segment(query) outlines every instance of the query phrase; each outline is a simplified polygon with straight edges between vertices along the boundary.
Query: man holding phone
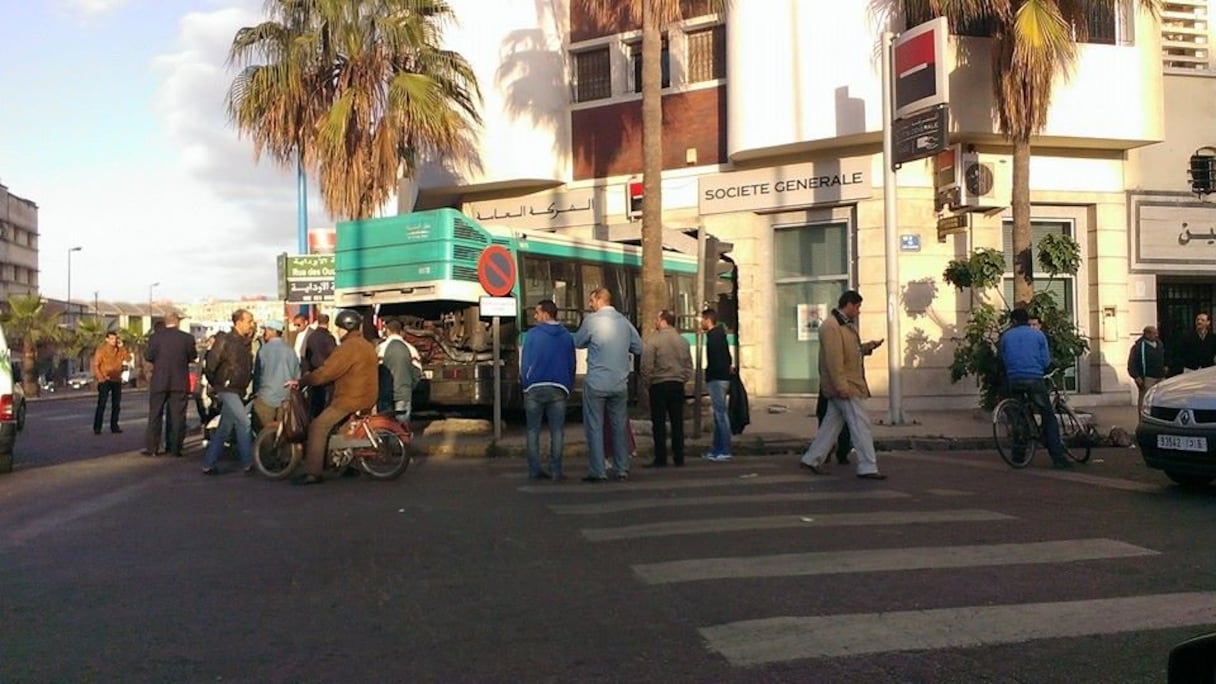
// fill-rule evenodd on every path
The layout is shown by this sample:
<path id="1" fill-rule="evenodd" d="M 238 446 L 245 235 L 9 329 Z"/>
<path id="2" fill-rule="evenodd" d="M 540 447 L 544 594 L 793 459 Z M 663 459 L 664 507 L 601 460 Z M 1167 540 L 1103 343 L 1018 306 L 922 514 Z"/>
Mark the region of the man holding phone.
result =
<path id="1" fill-rule="evenodd" d="M 819 372 L 822 392 L 829 401 L 823 424 L 801 460 L 801 466 L 819 474 L 843 427 L 847 425 L 858 455 L 857 474 L 860 479 L 883 480 L 887 477 L 878 471 L 869 417 L 862 401 L 870 395 L 863 368 L 864 347 L 869 346 L 870 353 L 877 347 L 876 343 L 861 344 L 856 323 L 863 297 L 857 291 L 849 290 L 842 294 L 838 301 L 838 305 L 820 328 Z"/>
<path id="2" fill-rule="evenodd" d="M 841 465 L 849 464 L 848 456 L 853 447 L 851 436 L 847 424 L 842 427 L 836 443 L 835 455 L 837 463 Z M 816 409 L 816 415 L 820 428 L 822 428 L 827 410 L 829 401 L 823 390 L 823 386 L 821 382 Z M 882 345 L 885 339 L 872 340 L 861 344 L 861 352 L 863 356 L 870 356 L 876 348 Z M 861 369 L 864 376 L 864 363 Z"/>

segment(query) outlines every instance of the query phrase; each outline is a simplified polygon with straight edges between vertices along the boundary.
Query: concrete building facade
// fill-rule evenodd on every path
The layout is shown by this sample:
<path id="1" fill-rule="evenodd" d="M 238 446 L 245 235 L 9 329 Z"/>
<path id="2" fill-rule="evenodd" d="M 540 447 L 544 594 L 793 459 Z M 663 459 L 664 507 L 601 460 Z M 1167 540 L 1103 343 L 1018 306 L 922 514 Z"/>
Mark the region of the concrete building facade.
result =
<path id="1" fill-rule="evenodd" d="M 867 365 L 878 407 L 888 387 L 888 354 L 897 354 L 906 406 L 974 406 L 974 383 L 951 384 L 948 366 L 972 306 L 970 293 L 957 293 L 941 277 L 947 262 L 981 246 L 1011 252 L 1009 198 L 1010 147 L 998 132 L 992 95 L 988 38 L 951 35 L 948 55 L 951 141 L 972 147 L 994 172 L 990 212 L 973 214 L 969 232 L 938 239 L 931 162 L 906 163 L 897 174 L 899 301 L 887 302 L 883 213 L 881 33 L 920 22 L 917 17 L 890 17 L 873 2 L 814 3 L 798 0 L 735 3 L 727 16 L 708 15 L 688 0 L 686 18 L 665 31 L 663 208 L 665 229 L 703 228 L 732 245 L 739 271 L 740 368 L 751 393 L 762 395 L 805 395 L 818 391 L 816 318 L 826 315 L 843 289 L 858 288 L 866 300 L 860 324 L 863 340 L 886 337 L 887 315 L 899 316 L 902 340 L 888 340 Z M 630 185 L 641 180 L 640 30 L 623 22 L 606 25 L 593 19 L 582 0 L 487 4 L 452 0 L 461 24 L 451 29 L 446 43 L 473 63 L 485 96 L 476 163 L 445 162 L 426 167 L 401 189 L 401 212 L 451 205 L 487 224 L 617 239 L 636 239 L 640 225 L 629 216 Z M 1125 368 L 1127 348 L 1158 298 L 1158 283 L 1136 256 L 1134 203 L 1145 187 L 1176 196 L 1185 186 L 1185 160 L 1161 145 L 1174 120 L 1201 131 L 1200 115 L 1166 111 L 1209 92 L 1211 79 L 1173 76 L 1162 64 L 1162 26 L 1124 1 L 1113 12 L 1094 14 L 1074 72 L 1057 80 L 1047 126 L 1032 143 L 1031 194 L 1035 235 L 1064 232 L 1080 243 L 1084 265 L 1076 278 L 1036 283 L 1056 293 L 1090 343 L 1090 351 L 1070 373 L 1069 384 L 1089 402 L 1128 402 L 1131 391 Z M 1169 182 L 1155 170 L 1169 167 Z"/>
<path id="2" fill-rule="evenodd" d="M 39 248 L 38 207 L 33 201 L 11 194 L 6 186 L 0 183 L 0 299 L 7 300 L 13 296 L 39 294 Z"/>

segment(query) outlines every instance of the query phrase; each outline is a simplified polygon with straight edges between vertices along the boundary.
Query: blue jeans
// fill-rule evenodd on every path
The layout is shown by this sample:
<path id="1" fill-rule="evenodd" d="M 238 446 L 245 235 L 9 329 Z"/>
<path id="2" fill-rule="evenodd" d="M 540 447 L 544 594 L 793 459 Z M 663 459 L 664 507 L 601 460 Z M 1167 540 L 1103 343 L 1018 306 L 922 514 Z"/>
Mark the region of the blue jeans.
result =
<path id="1" fill-rule="evenodd" d="M 568 394 L 561 388 L 549 384 L 529 388 L 524 394 L 526 421 L 528 472 L 529 477 L 537 477 L 543 470 L 540 459 L 540 435 L 542 420 L 547 420 L 550 433 L 549 475 L 557 479 L 562 473 L 562 454 L 564 439 L 564 424 Z"/>
<path id="2" fill-rule="evenodd" d="M 585 433 L 588 445 L 589 465 L 589 476 L 597 478 L 606 478 L 604 446 L 604 421 L 606 415 L 613 429 L 613 462 L 618 477 L 629 472 L 628 440 L 626 431 L 628 418 L 626 409 L 627 389 L 607 392 L 585 387 L 583 397 L 583 412 Z"/>
<path id="3" fill-rule="evenodd" d="M 731 455 L 731 428 L 727 412 L 727 394 L 730 382 L 726 380 L 709 380 L 707 384 L 713 412 L 714 426 L 711 453 L 717 455 Z"/>
<path id="4" fill-rule="evenodd" d="M 249 411 L 239 395 L 233 392 L 220 392 L 217 396 L 220 406 L 220 422 L 217 430 L 208 444 L 204 455 L 203 464 L 205 468 L 215 467 L 230 433 L 235 432 L 235 440 L 242 468 L 252 465 L 252 435 Z"/>
<path id="5" fill-rule="evenodd" d="M 1041 417 L 1041 428 L 1045 444 L 1054 463 L 1066 463 L 1067 459 L 1062 441 L 1058 420 L 1049 397 L 1049 388 L 1045 379 L 1020 379 L 1010 380 L 1008 384 L 1011 391 L 1024 393 Z"/>

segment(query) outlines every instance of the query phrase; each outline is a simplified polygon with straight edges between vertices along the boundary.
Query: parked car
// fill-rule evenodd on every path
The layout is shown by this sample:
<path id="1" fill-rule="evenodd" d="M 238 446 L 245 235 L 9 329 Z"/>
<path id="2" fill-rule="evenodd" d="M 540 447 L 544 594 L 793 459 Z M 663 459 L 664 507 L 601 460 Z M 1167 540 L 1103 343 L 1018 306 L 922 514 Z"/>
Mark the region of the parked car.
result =
<path id="1" fill-rule="evenodd" d="M 12 355 L 7 343 L 2 327 L 0 327 L 0 472 L 8 472 L 12 470 L 13 456 L 17 435 L 23 429 L 26 415 L 26 400 L 20 381 L 13 375 Z"/>
<path id="2" fill-rule="evenodd" d="M 89 372 L 83 371 L 72 374 L 67 380 L 67 385 L 73 389 L 77 390 L 87 388 L 92 384 L 93 380 L 92 374 Z"/>
<path id="3" fill-rule="evenodd" d="M 1146 464 L 1151 468 L 1160 469 L 1173 481 L 1184 486 L 1203 486 L 1216 479 L 1216 367 L 1167 378 L 1146 392 L 1136 433 L 1136 440 Z"/>

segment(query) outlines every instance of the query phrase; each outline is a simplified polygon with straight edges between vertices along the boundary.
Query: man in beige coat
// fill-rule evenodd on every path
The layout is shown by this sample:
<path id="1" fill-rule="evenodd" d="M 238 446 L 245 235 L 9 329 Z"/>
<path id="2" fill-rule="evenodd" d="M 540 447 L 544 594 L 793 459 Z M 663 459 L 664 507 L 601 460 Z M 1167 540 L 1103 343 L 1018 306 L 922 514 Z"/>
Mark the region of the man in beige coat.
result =
<path id="1" fill-rule="evenodd" d="M 859 478 L 881 480 L 887 477 L 878 471 L 870 421 L 862 401 L 870 396 L 862 365 L 864 353 L 856 325 L 862 299 L 858 292 L 851 290 L 842 294 L 838 301 L 838 305 L 820 328 L 819 372 L 822 391 L 829 401 L 826 415 L 813 441 L 801 459 L 801 465 L 817 474 L 822 474 L 821 467 L 833 449 L 843 425 L 848 425 L 858 457 L 857 474 Z"/>

